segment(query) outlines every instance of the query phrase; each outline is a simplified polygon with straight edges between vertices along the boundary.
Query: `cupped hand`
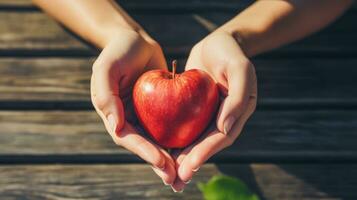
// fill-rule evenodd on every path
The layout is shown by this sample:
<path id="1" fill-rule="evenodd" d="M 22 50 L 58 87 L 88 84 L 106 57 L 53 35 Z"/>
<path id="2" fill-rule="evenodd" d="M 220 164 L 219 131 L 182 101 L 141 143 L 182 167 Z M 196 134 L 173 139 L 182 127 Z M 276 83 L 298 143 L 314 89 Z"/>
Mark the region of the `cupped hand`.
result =
<path id="1" fill-rule="evenodd" d="M 159 45 L 153 40 L 134 31 L 128 30 L 123 30 L 110 40 L 93 65 L 91 81 L 91 96 L 92 102 L 97 112 L 103 121 L 106 129 L 113 139 L 116 144 L 122 146 L 140 157 L 152 165 L 155 172 L 163 179 L 164 183 L 172 184 L 176 176 L 176 172 L 174 166 L 174 162 L 170 155 L 164 150 L 145 137 L 138 133 L 138 129 L 136 128 L 135 115 L 132 108 L 131 95 L 133 86 L 138 77 L 144 72 L 151 69 L 157 68 L 166 69 L 166 62 L 163 53 Z"/>
<path id="2" fill-rule="evenodd" d="M 217 116 L 216 121 L 208 132 L 200 137 L 195 143 L 180 151 L 175 153 L 175 157 L 177 174 L 176 180 L 172 186 L 174 190 L 179 191 L 183 190 L 185 183 L 189 182 L 196 171 L 212 156 L 223 149 L 233 144 L 233 143 L 241 132 L 245 123 L 255 110 L 257 98 L 257 83 L 254 66 L 244 54 L 238 43 L 232 35 L 223 31 L 219 32 L 217 31 L 208 36 L 194 46 L 186 64 L 186 70 L 193 69 L 200 69 L 205 71 L 211 75 L 217 83 L 221 93 L 222 99 L 220 107 Z"/>

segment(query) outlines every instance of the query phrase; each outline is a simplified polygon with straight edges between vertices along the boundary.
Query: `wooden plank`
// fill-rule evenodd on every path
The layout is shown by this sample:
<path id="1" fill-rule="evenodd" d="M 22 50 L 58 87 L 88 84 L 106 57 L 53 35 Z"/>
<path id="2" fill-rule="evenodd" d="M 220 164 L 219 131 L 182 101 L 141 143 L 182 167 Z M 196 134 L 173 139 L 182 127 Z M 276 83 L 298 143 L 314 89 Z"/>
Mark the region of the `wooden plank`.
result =
<path id="1" fill-rule="evenodd" d="M 149 2 L 145 0 L 116 0 L 120 5 L 127 9 L 131 10 L 135 10 L 142 9 L 149 10 L 161 8 L 164 9 L 186 10 L 207 9 L 211 8 L 218 9 L 226 9 L 233 10 L 237 8 L 244 7 L 254 2 L 254 0 L 219 0 L 221 1 L 215 0 L 183 0 L 179 1 L 171 0 L 153 0 Z M 34 8 L 34 6 L 30 0 L 0 0 L 0 8 L 15 8 L 19 9 L 24 8 Z M 357 4 L 354 4 L 352 7 L 353 11 L 357 9 Z"/>
<path id="2" fill-rule="evenodd" d="M 0 112 L 1 142 L 0 149 L 2 154 L 69 154 L 114 153 L 120 153 L 127 152 L 117 147 L 106 133 L 104 127 L 101 123 L 99 117 L 93 111 L 63 112 L 58 111 L 40 112 L 33 111 L 25 112 Z M 18 149 L 19 146 L 22 150 Z"/>
<path id="3" fill-rule="evenodd" d="M 19 12 L 12 11 L 8 12 L 0 12 L 0 44 L 0 56 L 12 55 L 14 56 L 35 55 L 97 55 L 96 51 L 66 31 L 50 18 L 39 12 Z M 209 30 L 197 20 L 197 16 L 208 20 L 213 24 L 219 26 L 234 16 L 238 12 L 225 12 L 213 11 L 208 13 L 184 14 L 141 14 L 133 14 L 133 16 L 139 23 L 143 25 L 148 32 L 162 44 L 164 50 L 167 54 L 185 56 L 193 45 L 209 33 Z M 357 30 L 354 22 L 355 18 L 355 14 L 350 12 L 332 27 L 303 41 L 290 45 L 275 52 L 276 55 L 283 55 L 291 57 L 328 54 L 332 56 L 346 56 L 357 55 L 355 35 Z M 190 35 L 190 37 L 181 37 L 184 35 Z"/>
<path id="4" fill-rule="evenodd" d="M 21 166 L 0 166 L 0 197 L 7 200 L 18 199 L 54 200 L 63 199 L 89 199 L 91 200 L 108 199 L 135 200 L 136 199 L 162 200 L 171 199 L 185 199 L 200 200 L 202 197 L 197 187 L 187 187 L 185 193 L 179 194 L 174 193 L 169 186 L 165 186 L 159 178 L 154 173 L 149 165 L 52 165 L 36 166 L 30 165 L 25 165 Z M 196 180 L 205 181 L 212 175 L 217 173 L 217 169 L 214 166 L 210 165 L 203 168 L 201 172 L 197 174 L 197 179 L 192 183 L 195 184 Z"/>
<path id="5" fill-rule="evenodd" d="M 24 58 L 0 58 L 0 100 L 29 101 L 33 100 L 46 101 L 90 101 L 89 92 L 90 80 L 92 64 L 94 60 L 93 58 L 44 58 L 40 59 Z"/>
<path id="6" fill-rule="evenodd" d="M 353 88 L 356 83 L 355 75 L 357 71 L 356 67 L 357 59 L 331 59 L 327 58 L 313 59 L 304 58 L 306 59 L 291 59 L 269 60 L 252 60 L 256 67 L 258 80 L 259 102 L 260 106 L 269 105 L 284 105 L 293 104 L 306 105 L 312 105 L 320 106 L 325 104 L 345 106 L 352 105 L 356 101 L 357 94 Z"/>
<path id="7" fill-rule="evenodd" d="M 257 111 L 248 123 L 238 141 L 232 146 L 213 158 L 213 162 L 316 162 L 357 161 L 357 149 L 355 142 L 357 127 L 357 113 L 353 111 L 328 111 L 324 110 L 308 111 Z M 137 158 L 113 143 L 95 112 L 90 111 L 0 111 L 0 162 L 5 163 L 10 162 L 14 163 L 35 162 L 74 162 L 78 163 L 89 162 L 139 162 Z M 57 158 L 52 156 L 63 156 Z"/>
<path id="8" fill-rule="evenodd" d="M 277 60 L 263 59 L 256 59 L 253 61 L 256 66 L 258 79 L 259 91 L 259 106 L 264 107 L 274 105 L 274 106 L 291 105 L 315 105 L 320 106 L 329 104 L 343 107 L 351 105 L 356 105 L 357 99 L 357 91 L 355 90 L 357 69 L 356 67 L 357 59 L 326 59 L 281 59 Z M 33 101 L 46 102 L 73 102 L 73 106 L 85 103 L 86 108 L 91 108 L 89 93 L 89 87 L 91 68 L 94 58 L 0 58 L 0 108 L 7 108 L 9 104 L 13 104 L 12 108 L 20 106 L 32 105 L 23 103 Z M 181 70 L 185 63 L 185 59 L 180 59 L 179 63 Z M 46 104 L 41 104 L 34 108 L 43 108 Z M 168 60 L 173 59 L 170 56 Z"/>
<path id="9" fill-rule="evenodd" d="M 210 164 L 203 166 L 182 194 L 174 194 L 169 187 L 165 187 L 148 165 L 22 165 L 0 166 L 0 196 L 4 199 L 65 199 L 124 199 L 190 199 L 194 200 L 203 199 L 197 187 L 197 182 L 205 182 L 214 175 L 227 174 L 239 178 L 246 183 L 251 190 L 259 195 L 263 200 L 274 200 L 278 199 L 291 200 L 351 200 L 357 198 L 356 186 L 357 165 L 343 165 L 339 164 L 321 165 L 284 165 L 262 164 L 240 165 L 214 165 Z"/>
<path id="10" fill-rule="evenodd" d="M 355 189 L 357 185 L 356 179 L 357 175 L 357 167 L 355 164 L 351 165 L 334 164 L 322 165 L 309 164 L 297 165 L 288 164 L 284 165 L 259 164 L 253 164 L 248 166 L 244 165 L 218 165 L 219 172 L 240 178 L 243 181 L 264 200 L 278 200 L 276 199 L 293 200 L 352 200 L 357 198 L 357 193 Z"/>
<path id="11" fill-rule="evenodd" d="M 21 7 L 28 6 L 33 6 L 31 2 L 31 0 L 14 0 L 16 1 L 12 0 L 0 0 L 0 6 L 17 6 Z"/>
<path id="12" fill-rule="evenodd" d="M 54 50 L 81 50 L 90 51 L 90 48 L 78 40 L 68 33 L 55 22 L 43 14 L 38 12 L 32 13 L 4 12 L 0 12 L 0 22 L 2 25 L 0 28 L 0 51 L 9 51 L 19 49 L 37 50 L 41 49 Z"/>
<path id="13" fill-rule="evenodd" d="M 0 54 L 9 54 L 13 51 L 15 51 L 14 55 L 18 55 L 31 49 L 32 53 L 35 51 L 42 51 L 45 53 L 50 50 L 75 52 L 76 51 L 86 55 L 95 55 L 96 51 L 74 37 L 64 30 L 56 23 L 43 14 L 35 12 L 27 13 L 7 12 L 9 13 L 0 12 L 0 23 L 4 24 L 0 29 Z M 206 29 L 198 24 L 191 15 L 154 15 L 142 15 L 138 16 L 140 22 L 145 21 L 144 25 L 150 33 L 162 43 L 166 51 L 169 51 L 173 53 L 181 53 L 189 48 L 189 46 L 203 37 L 209 32 Z M 179 38 L 175 36 L 186 34 L 188 30 L 179 27 L 196 27 L 191 30 L 192 37 Z M 22 23 L 12 23 L 19 20 L 24 22 Z M 159 21 L 162 23 L 157 23 Z"/>
<path id="14" fill-rule="evenodd" d="M 199 9 L 215 8 L 218 9 L 222 8 L 227 9 L 233 10 L 241 7 L 246 6 L 254 2 L 253 0 L 223 0 L 219 1 L 215 0 L 208 0 L 204 1 L 200 0 L 184 0 L 180 1 L 168 0 L 154 0 L 149 3 L 144 0 L 117 0 L 117 3 L 127 9 L 131 10 L 146 9 L 144 10 L 161 9 L 171 9 L 175 8 L 176 10 Z M 24 8 L 34 8 L 34 6 L 30 0 L 15 0 L 17 1 L 9 0 L 0 0 L 0 8 L 15 8 L 19 9 Z"/>

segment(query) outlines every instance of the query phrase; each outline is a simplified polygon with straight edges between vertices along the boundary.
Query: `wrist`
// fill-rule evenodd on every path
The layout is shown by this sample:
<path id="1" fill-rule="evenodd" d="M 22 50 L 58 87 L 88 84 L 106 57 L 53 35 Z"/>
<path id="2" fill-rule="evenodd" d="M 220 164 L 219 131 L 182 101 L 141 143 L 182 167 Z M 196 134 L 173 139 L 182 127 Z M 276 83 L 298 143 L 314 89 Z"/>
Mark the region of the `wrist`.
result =
<path id="1" fill-rule="evenodd" d="M 263 26 L 256 26 L 243 19 L 239 20 L 237 19 L 233 19 L 222 26 L 215 31 L 222 31 L 232 36 L 236 41 L 243 51 L 247 57 L 251 57 L 256 55 L 262 52 L 262 43 L 264 43 L 261 39 L 265 31 L 265 27 Z"/>
<path id="2" fill-rule="evenodd" d="M 243 32 L 239 29 L 234 29 L 228 28 L 224 26 L 222 26 L 213 32 L 212 34 L 218 33 L 222 33 L 227 34 L 232 37 L 233 37 L 237 44 L 242 50 L 247 57 L 251 57 L 252 55 L 251 49 L 248 44 L 246 39 L 242 33 Z"/>
<path id="3" fill-rule="evenodd" d="M 118 38 L 118 37 L 122 37 L 126 35 L 136 35 L 136 34 L 141 36 L 140 30 L 136 30 L 132 28 L 128 27 L 122 27 L 116 26 L 118 27 L 113 27 L 103 28 L 103 27 L 96 29 L 101 31 L 98 32 L 100 33 L 96 35 L 98 41 L 96 42 L 98 47 L 102 49 L 108 44 L 112 41 Z"/>

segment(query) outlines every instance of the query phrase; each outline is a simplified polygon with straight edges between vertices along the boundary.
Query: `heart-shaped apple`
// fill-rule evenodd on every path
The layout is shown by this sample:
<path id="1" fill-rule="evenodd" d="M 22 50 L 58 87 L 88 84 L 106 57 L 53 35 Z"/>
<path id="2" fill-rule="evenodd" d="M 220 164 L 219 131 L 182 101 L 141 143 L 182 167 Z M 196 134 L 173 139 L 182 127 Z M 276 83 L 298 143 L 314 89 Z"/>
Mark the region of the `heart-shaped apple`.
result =
<path id="1" fill-rule="evenodd" d="M 175 60 L 173 63 L 173 71 L 171 72 L 164 70 L 152 70 L 145 73 L 137 80 L 133 90 L 133 102 L 136 114 L 140 122 L 143 127 L 160 146 L 167 148 L 182 148 L 187 146 L 200 136 L 215 115 L 219 104 L 219 93 L 215 82 L 208 74 L 203 71 L 195 69 L 186 71 L 181 74 L 175 74 L 176 66 Z"/>

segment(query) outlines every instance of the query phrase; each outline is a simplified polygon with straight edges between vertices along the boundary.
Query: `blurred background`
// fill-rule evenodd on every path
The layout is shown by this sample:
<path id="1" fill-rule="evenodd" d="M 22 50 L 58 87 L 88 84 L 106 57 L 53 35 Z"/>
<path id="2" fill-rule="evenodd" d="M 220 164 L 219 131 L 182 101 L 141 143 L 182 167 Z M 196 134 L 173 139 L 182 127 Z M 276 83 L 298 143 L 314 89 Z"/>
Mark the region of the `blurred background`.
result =
<path id="1" fill-rule="evenodd" d="M 196 182 L 206 182 L 214 175 L 224 174 L 241 180 L 262 199 L 298 200 L 337 199 L 357 200 L 357 23 L 357 8 L 356 4 L 337 21 L 327 28 L 305 39 L 266 54 L 253 58 L 257 73 L 259 90 L 259 101 L 257 110 L 234 145 L 214 157 L 203 167 L 183 193 L 176 194 L 151 172 L 151 168 L 135 156 L 114 144 L 102 125 L 90 102 L 89 85 L 92 64 L 99 51 L 87 44 L 32 5 L 29 0 L 0 0 L 0 199 L 203 199 Z M 162 45 L 168 60 L 178 59 L 181 71 L 192 45 L 255 1 L 247 0 L 151 0 L 119 0 L 120 4 Z"/>

